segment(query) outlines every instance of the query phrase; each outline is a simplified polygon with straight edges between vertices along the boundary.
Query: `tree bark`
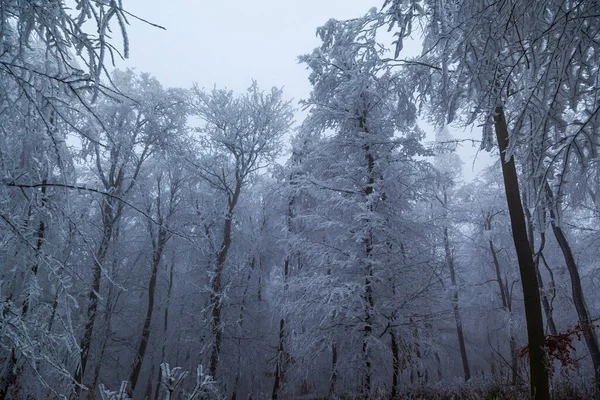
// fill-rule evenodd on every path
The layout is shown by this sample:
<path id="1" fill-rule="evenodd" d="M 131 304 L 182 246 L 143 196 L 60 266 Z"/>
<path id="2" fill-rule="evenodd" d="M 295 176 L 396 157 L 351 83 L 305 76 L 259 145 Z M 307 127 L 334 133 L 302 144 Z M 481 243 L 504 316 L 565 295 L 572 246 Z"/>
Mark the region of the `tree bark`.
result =
<path id="1" fill-rule="evenodd" d="M 600 350 L 592 319 L 590 318 L 581 284 L 581 280 L 576 262 L 570 245 L 566 236 L 561 227 L 557 222 L 558 212 L 558 207 L 555 201 L 552 189 L 547 181 L 545 184 L 545 189 L 547 198 L 550 203 L 549 209 L 550 213 L 552 230 L 562 252 L 570 276 L 573 300 L 578 316 L 583 335 L 590 354 L 594 369 L 596 386 L 600 390 Z"/>
<path id="2" fill-rule="evenodd" d="M 278 399 L 279 390 L 283 382 L 284 374 L 284 369 L 286 361 L 285 350 L 285 319 L 281 317 L 279 327 L 279 341 L 277 351 L 276 362 L 276 366 L 274 376 L 274 381 L 272 395 L 272 399 L 274 400 Z M 287 288 L 287 279 L 289 271 L 289 258 L 286 258 L 284 265 L 284 272 L 285 288 Z"/>
<path id="3" fill-rule="evenodd" d="M 524 213 L 521 201 L 517 174 L 513 156 L 506 160 L 506 154 L 509 137 L 503 107 L 497 106 L 495 110 L 495 128 L 501 160 L 506 197 L 511 221 L 512 234 L 518 259 L 524 298 L 524 302 L 528 336 L 528 342 L 530 361 L 531 393 L 535 400 L 546 400 L 550 399 L 548 370 L 545 360 L 545 337 L 538 282 L 532 253 L 528 238 Z"/>
<path id="4" fill-rule="evenodd" d="M 280 386 L 282 380 L 283 374 L 282 367 L 283 369 L 284 347 L 284 319 L 282 318 L 280 319 L 279 334 L 279 342 L 277 352 L 276 366 L 274 376 L 274 381 L 272 393 L 272 400 L 277 400 Z"/>
<path id="5" fill-rule="evenodd" d="M 276 359 L 276 367 L 274 377 L 274 382 L 272 394 L 272 399 L 275 400 L 278 398 L 279 391 L 284 379 L 284 368 L 286 368 L 285 341 L 286 334 L 285 331 L 285 321 L 283 317 L 280 319 L 279 340 Z M 288 281 L 290 270 L 290 258 L 289 249 L 285 259 L 283 267 L 284 277 L 284 296 L 288 289 Z M 294 197 L 291 197 L 288 202 L 288 213 L 286 223 L 287 232 L 290 233 L 292 221 L 294 214 L 293 205 L 294 207 Z M 293 182 L 293 177 L 292 175 L 290 181 Z"/>
<path id="6" fill-rule="evenodd" d="M 552 335 L 557 335 L 557 330 L 554 321 L 552 311 L 551 303 L 548 299 L 548 296 L 545 291 L 543 281 L 539 267 L 539 262 L 545 246 L 545 236 L 544 232 L 540 232 L 541 241 L 539 249 L 536 254 L 535 247 L 535 239 L 533 217 L 527 206 L 524 207 L 528 231 L 528 236 L 532 254 L 534 254 L 534 262 L 540 291 L 541 295 L 541 299 L 546 319 L 548 329 Z M 524 190 L 523 197 L 525 204 L 527 204 L 527 190 Z M 545 210 L 544 213 L 544 221 L 545 219 Z"/>
<path id="7" fill-rule="evenodd" d="M 22 367 L 17 367 L 18 358 L 15 350 L 13 347 L 5 369 L 7 371 L 5 376 L 0 380 L 0 400 L 5 400 L 10 393 L 13 386 L 19 386 L 19 377 L 22 371 Z M 41 218 L 36 234 L 36 250 L 34 258 L 34 264 L 31 269 L 33 276 L 37 278 L 39 266 L 39 256 L 43 245 L 45 241 L 46 229 L 45 221 Z M 25 318 L 29 311 L 31 299 L 29 291 L 27 290 L 26 296 L 23 301 L 21 318 Z M 47 179 L 42 180 L 41 195 L 41 203 L 43 208 L 46 202 Z"/>
<path id="8" fill-rule="evenodd" d="M 214 339 L 209 364 L 209 373 L 214 379 L 216 375 L 222 340 L 222 328 L 221 324 L 222 304 L 222 277 L 231 243 L 232 229 L 233 212 L 238 200 L 241 191 L 242 181 L 238 180 L 236 183 L 235 189 L 231 197 L 228 201 L 228 211 L 226 215 L 224 223 L 223 236 L 221 246 L 217 253 L 217 263 L 214 276 L 211 285 L 211 303 L 213 304 L 212 313 L 212 332 Z"/>
<path id="9" fill-rule="evenodd" d="M 499 288 L 501 300 L 503 308 L 508 314 L 511 319 L 512 317 L 512 300 L 507 283 L 503 280 L 499 261 L 497 255 L 493 241 L 490 236 L 488 240 L 489 247 L 495 270 L 496 278 Z M 520 377 L 518 371 L 518 358 L 517 343 L 512 330 L 512 326 L 509 322 L 509 344 L 511 359 L 511 366 L 512 374 L 511 383 L 515 386 L 519 381 Z M 491 226 L 492 218 L 490 215 L 486 221 L 487 227 L 486 225 L 487 230 L 491 232 Z"/>
<path id="10" fill-rule="evenodd" d="M 118 300 L 118 296 L 113 300 L 112 286 L 108 288 L 107 300 L 107 304 L 105 312 L 104 323 L 105 328 L 102 336 L 101 341 L 100 349 L 92 380 L 91 388 L 92 392 L 97 386 L 101 371 L 106 350 L 111 333 L 112 310 L 114 309 L 114 305 Z M 113 306 L 111 307 L 111 302 L 113 302 Z"/>
<path id="11" fill-rule="evenodd" d="M 446 262 L 449 268 L 453 292 L 452 306 L 455 319 L 457 334 L 462 363 L 465 382 L 468 382 L 471 377 L 463 330 L 459 306 L 459 297 L 456 278 L 453 255 L 450 246 L 449 232 L 447 227 L 444 227 L 444 245 Z M 447 203 L 447 195 L 444 191 L 444 207 Z"/>
<path id="12" fill-rule="evenodd" d="M 369 399 L 371 395 L 371 374 L 372 376 L 370 353 L 370 341 L 373 328 L 372 323 L 374 303 L 372 282 L 374 273 L 372 264 L 373 236 L 372 232 L 369 228 L 367 236 L 364 240 L 366 261 L 367 266 L 364 289 L 365 311 L 365 321 L 363 333 L 363 342 L 362 349 L 365 371 L 364 384 L 363 389 L 364 399 Z M 368 146 L 366 146 L 366 157 L 369 176 L 368 180 L 368 184 L 365 189 L 365 196 L 367 203 L 370 201 L 369 197 L 373 194 L 375 179 L 373 175 L 374 165 L 374 157 L 370 152 Z M 370 220 L 366 220 L 364 224 L 369 224 Z M 370 205 L 368 207 L 369 211 L 373 211 Z"/>
<path id="13" fill-rule="evenodd" d="M 335 343 L 333 343 L 331 347 L 332 353 L 332 357 L 331 374 L 329 388 L 328 398 L 334 398 L 335 392 L 335 387 L 337 379 L 337 347 Z"/>
<path id="14" fill-rule="evenodd" d="M 175 263 L 175 257 L 174 254 L 170 264 L 168 285 L 167 290 L 167 295 L 164 313 L 163 326 L 163 340 L 161 352 L 161 364 L 165 362 L 166 354 L 166 348 L 168 328 L 169 315 L 169 311 L 171 300 L 171 296 L 173 284 L 173 279 Z M 162 388 L 161 386 L 162 376 L 162 368 L 159 368 L 158 378 L 158 382 L 157 382 L 154 400 L 159 400 L 160 393 Z"/>
<path id="15" fill-rule="evenodd" d="M 393 400 L 398 397 L 398 386 L 400 374 L 399 344 L 397 339 L 395 330 L 392 328 L 390 331 L 391 342 L 392 360 L 392 383 L 391 394 L 390 398 Z"/>
<path id="16" fill-rule="evenodd" d="M 158 229 L 158 236 L 155 243 L 153 239 L 153 258 L 150 281 L 148 291 L 148 299 L 147 310 L 142 332 L 141 338 L 137 353 L 134 359 L 132 370 L 129 380 L 131 387 L 131 393 L 133 394 L 137 385 L 143 362 L 147 348 L 149 339 L 154 306 L 158 268 L 161 262 L 164 248 L 168 240 L 168 231 L 161 225 Z M 162 217 L 158 219 L 162 224 Z"/>
<path id="17" fill-rule="evenodd" d="M 365 258 L 366 270 L 364 288 L 364 304 L 365 308 L 362 349 L 365 372 L 363 387 L 363 393 L 365 400 L 371 397 L 371 382 L 372 374 L 370 350 L 370 342 L 373 329 L 373 316 L 374 302 L 372 282 L 374 273 L 373 268 L 373 234 L 372 229 L 368 226 L 371 222 L 368 217 L 363 222 L 367 228 L 367 234 L 363 241 L 365 249 Z M 366 144 L 362 147 L 365 152 L 365 160 L 367 164 L 367 183 L 363 190 L 368 212 L 373 212 L 372 201 L 370 198 L 374 193 L 375 177 L 375 160 L 370 145 Z M 359 116 L 359 130 L 365 133 L 369 133 L 367 125 L 367 114 Z"/>
<path id="18" fill-rule="evenodd" d="M 81 355 L 81 360 L 80 365 L 75 374 L 74 380 L 82 385 L 84 378 L 90 350 L 93 330 L 96 319 L 98 306 L 102 272 L 102 266 L 105 260 L 112 237 L 115 220 L 113 207 L 115 206 L 112 200 L 104 198 L 103 201 L 102 213 L 103 229 L 103 233 L 100 244 L 96 253 L 93 268 L 93 275 L 92 286 L 88 296 L 88 306 L 86 322 L 84 328 L 84 333 L 80 343 Z M 76 393 L 79 394 L 81 388 L 76 385 Z"/>

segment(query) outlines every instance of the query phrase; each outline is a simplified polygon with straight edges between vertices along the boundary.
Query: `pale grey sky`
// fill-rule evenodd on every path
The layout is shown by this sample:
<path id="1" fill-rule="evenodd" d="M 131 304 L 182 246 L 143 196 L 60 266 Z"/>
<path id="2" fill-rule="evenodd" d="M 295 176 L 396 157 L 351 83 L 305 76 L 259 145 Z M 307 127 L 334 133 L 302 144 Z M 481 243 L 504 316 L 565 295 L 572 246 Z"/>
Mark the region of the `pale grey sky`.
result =
<path id="1" fill-rule="evenodd" d="M 324 24 L 329 18 L 346 19 L 361 16 L 371 8 L 382 6 L 382 0 L 216 0 L 124 0 L 124 5 L 128 11 L 140 17 L 165 27 L 166 31 L 150 26 L 131 17 L 129 26 L 130 60 L 116 62 L 118 68 L 133 67 L 140 72 L 148 72 L 157 78 L 165 87 L 191 87 L 193 82 L 210 89 L 215 85 L 238 91 L 245 90 L 254 78 L 262 88 L 283 87 L 285 96 L 296 101 L 308 97 L 311 88 L 308 79 L 308 72 L 304 66 L 297 63 L 297 56 L 307 53 L 320 44 L 315 35 L 316 28 Z M 470 179 L 475 175 L 471 168 L 476 150 L 466 143 L 459 152 L 465 164 L 464 178 Z M 480 139 L 480 129 L 467 132 L 451 131 L 455 136 Z M 488 155 L 484 153 L 476 163 L 476 171 L 490 161 Z M 430 132 L 430 127 L 423 127 Z"/>
<path id="2" fill-rule="evenodd" d="M 129 34 L 131 49 L 130 60 L 121 66 L 132 66 L 156 76 L 165 86 L 189 87 L 193 81 L 204 87 L 211 88 L 215 85 L 241 91 L 249 86 L 252 79 L 256 79 L 261 87 L 283 86 L 287 97 L 298 99 L 308 96 L 310 88 L 304 66 L 297 64 L 297 56 L 311 51 L 320 43 L 315 36 L 315 29 L 331 18 L 345 19 L 362 15 L 374 6 L 379 5 L 379 0 L 220 0 L 215 1 L 199 0 L 125 0 L 124 4 L 130 12 L 167 28 L 167 32 L 131 19 Z"/>

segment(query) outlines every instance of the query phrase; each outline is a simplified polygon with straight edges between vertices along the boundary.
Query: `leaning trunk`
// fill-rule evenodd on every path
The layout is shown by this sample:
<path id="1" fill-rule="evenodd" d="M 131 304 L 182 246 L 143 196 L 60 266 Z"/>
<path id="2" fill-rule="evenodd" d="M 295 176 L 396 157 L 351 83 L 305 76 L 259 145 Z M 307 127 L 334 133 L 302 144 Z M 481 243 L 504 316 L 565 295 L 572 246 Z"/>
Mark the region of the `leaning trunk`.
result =
<path id="1" fill-rule="evenodd" d="M 592 319 L 590 318 L 582 288 L 580 276 L 573 253 L 567 238 L 559 224 L 557 224 L 557 214 L 554 209 L 557 205 L 555 204 L 550 207 L 551 225 L 555 237 L 563 254 L 570 277 L 572 290 L 572 297 L 578 316 L 583 335 L 590 354 L 594 369 L 596 384 L 600 389 L 600 350 Z M 549 185 L 546 181 L 545 188 L 548 199 L 552 204 L 553 198 L 553 192 Z"/>
<path id="2" fill-rule="evenodd" d="M 546 367 L 544 346 L 545 342 L 544 329 L 537 277 L 533 258 L 527 234 L 525 218 L 521 201 L 517 175 L 513 156 L 506 160 L 506 153 L 508 145 L 508 131 L 503 108 L 499 105 L 495 110 L 495 130 L 501 159 L 506 197 L 511 221 L 512 233 L 519 264 L 523 293 L 528 336 L 528 344 L 530 360 L 531 393 L 535 400 L 546 400 L 550 398 L 548 372 Z"/>

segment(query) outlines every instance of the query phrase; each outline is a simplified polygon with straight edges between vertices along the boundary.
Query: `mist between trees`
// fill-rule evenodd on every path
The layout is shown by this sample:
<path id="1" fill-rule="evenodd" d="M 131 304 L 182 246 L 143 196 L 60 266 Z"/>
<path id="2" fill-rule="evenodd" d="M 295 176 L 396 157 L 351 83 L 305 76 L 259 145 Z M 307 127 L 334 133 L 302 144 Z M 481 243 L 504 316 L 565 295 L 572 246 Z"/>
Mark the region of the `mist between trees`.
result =
<path id="1" fill-rule="evenodd" d="M 265 89 L 250 81 L 246 92 L 235 93 L 222 87 L 165 88 L 149 74 L 111 69 L 110 58 L 128 55 L 127 19 L 135 18 L 120 1 L 77 0 L 73 9 L 62 2 L 2 1 L 0 7 L 0 358 L 0 399 L 165 399 L 470 398 L 595 398 L 600 384 L 598 265 L 600 94 L 600 4 L 593 0 L 532 2 L 515 0 L 486 1 L 388 0 L 353 20 L 330 20 L 316 30 L 321 45 L 298 59 L 310 71 L 311 95 L 294 105 L 280 88 Z M 471 182 L 461 180 L 462 162 L 449 129 L 481 126 L 482 137 L 473 137 L 498 160 Z M 403 59 L 403 41 L 417 36 L 424 41 L 421 56 Z M 436 126 L 436 142 L 427 144 L 417 119 L 424 118 Z M 302 106 L 308 114 L 293 130 L 294 110 Z M 386 29 L 394 34 L 393 44 L 377 40 Z M 291 137 L 291 151 L 284 155 L 284 138 Z M 123 42 L 109 39 L 116 30 Z"/>

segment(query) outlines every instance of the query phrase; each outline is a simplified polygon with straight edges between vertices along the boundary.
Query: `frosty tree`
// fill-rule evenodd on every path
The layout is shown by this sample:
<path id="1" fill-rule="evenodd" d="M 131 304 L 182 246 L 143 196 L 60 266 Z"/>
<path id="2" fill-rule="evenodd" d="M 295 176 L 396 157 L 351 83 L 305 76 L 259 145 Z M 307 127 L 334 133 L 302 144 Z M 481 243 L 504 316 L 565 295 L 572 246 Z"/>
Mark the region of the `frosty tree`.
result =
<path id="1" fill-rule="evenodd" d="M 419 243 L 394 226 L 411 226 L 416 223 L 410 216 L 410 202 L 417 194 L 411 185 L 425 175 L 425 166 L 413 158 L 424 151 L 419 143 L 420 132 L 414 121 L 415 110 L 400 78 L 389 71 L 381 59 L 385 50 L 376 43 L 370 19 L 366 17 L 348 21 L 331 20 L 317 31 L 323 45 L 300 59 L 310 68 L 313 91 L 304 104 L 311 110 L 295 142 L 303 146 L 294 149 L 295 154 L 303 154 L 293 166 L 294 215 L 292 219 L 298 233 L 290 232 L 290 248 L 301 255 L 302 262 L 289 280 L 288 309 L 289 328 L 296 335 L 294 356 L 310 360 L 310 353 L 325 353 L 331 357 L 328 387 L 330 396 L 336 393 L 336 384 L 352 388 L 368 399 L 385 379 L 392 384 L 392 395 L 396 394 L 400 371 L 400 347 L 399 325 L 410 313 L 410 307 L 402 304 L 413 295 L 418 303 L 421 297 L 400 282 L 413 279 L 419 290 L 428 291 L 428 285 L 413 275 L 421 262 L 426 266 L 428 262 L 419 256 Z M 389 380 L 382 377 L 382 366 L 376 363 L 384 354 L 391 355 Z M 349 374 L 341 371 L 351 371 L 360 377 L 360 381 L 348 382 Z M 400 187 L 412 187 L 404 192 Z"/>
<path id="2" fill-rule="evenodd" d="M 16 185 L 38 185 L 34 188 L 21 190 L 32 221 L 24 224 L 22 217 L 10 206 L 4 208 L 3 221 L 26 246 L 35 249 L 34 264 L 18 279 L 16 288 L 22 283 L 30 282 L 30 289 L 20 288 L 27 298 L 19 313 L 5 320 L 7 313 L 3 312 L 3 326 L 13 325 L 18 330 L 4 331 L 3 348 L 10 348 L 0 388 L 0 399 L 10 395 L 11 386 L 19 386 L 18 376 L 27 363 L 33 371 L 46 367 L 42 361 L 49 362 L 58 374 L 54 376 L 62 385 L 69 375 L 64 360 L 74 350 L 70 339 L 61 343 L 70 334 L 68 326 L 62 333 L 52 332 L 54 321 L 72 308 L 65 263 L 71 253 L 72 235 L 62 236 L 62 232 L 68 219 L 61 204 L 61 191 L 44 186 L 49 182 L 65 180 L 72 176 L 71 156 L 65 144 L 65 135 L 72 123 L 73 103 L 88 104 L 86 93 L 101 88 L 100 77 L 105 71 L 104 62 L 107 57 L 119 54 L 126 56 L 128 51 L 126 12 L 120 1 L 104 2 L 79 0 L 69 6 L 63 0 L 47 3 L 15 1 L 3 1 L 0 7 L 0 116 L 2 123 L 0 155 L 3 160 L 3 183 L 13 185 L 6 198 L 14 197 Z M 44 307 L 47 293 L 35 283 L 39 279 L 52 281 L 55 291 L 46 315 L 39 309 Z M 109 40 L 107 32 L 116 23 L 121 34 L 123 49 L 121 53 L 113 40 Z M 41 386 L 53 390 L 61 386 L 48 384 L 49 375 L 47 370 L 37 373 Z M 3 299 L 3 308 L 7 311 L 22 300 L 14 298 L 15 294 Z M 12 164 L 16 159 L 11 156 L 15 145 L 24 149 L 21 163 Z M 63 249 L 63 256 L 58 257 L 47 243 Z M 39 321 L 34 326 L 26 322 L 27 317 Z M 49 234 L 58 237 L 57 241 L 49 241 Z M 29 237 L 31 232 L 35 232 L 33 242 Z M 69 248 L 63 248 L 61 243 L 68 243 Z M 34 287 L 36 295 L 30 296 Z M 27 158 L 34 162 L 24 162 Z"/>
<path id="3" fill-rule="evenodd" d="M 527 166 L 527 180 L 550 180 L 560 188 L 563 182 L 559 173 L 573 160 L 586 160 L 594 152 L 598 122 L 597 87 L 598 63 L 593 61 L 598 51 L 598 3 L 589 1 L 577 2 L 554 1 L 541 3 L 506 1 L 496 2 L 385 1 L 384 11 L 396 33 L 396 57 L 400 54 L 404 39 L 411 35 L 418 19 L 423 22 L 425 39 L 422 56 L 402 62 L 408 65 L 416 85 L 434 118 L 450 121 L 459 118 L 465 123 L 480 122 L 484 128 L 484 147 L 491 148 L 492 130 L 496 131 L 503 166 L 506 193 L 512 220 L 513 234 L 520 264 L 528 324 L 531 365 L 532 392 L 539 399 L 548 398 L 548 380 L 543 359 L 544 336 L 535 265 L 527 237 L 525 219 L 520 198 L 513 155 Z M 597 341 L 591 332 L 585 334 L 593 360 L 597 360 Z M 582 324 L 588 325 L 589 318 L 578 311 Z M 544 196 L 544 190 L 538 186 L 538 196 Z M 600 363 L 594 361 L 596 372 Z"/>
<path id="4" fill-rule="evenodd" d="M 280 139 L 290 129 L 292 118 L 291 104 L 283 99 L 281 90 L 274 88 L 269 92 L 260 91 L 255 81 L 244 94 L 237 96 L 231 91 L 215 89 L 207 93 L 196 87 L 193 93 L 193 111 L 203 120 L 203 125 L 200 129 L 200 156 L 197 162 L 192 161 L 198 174 L 225 197 L 226 207 L 222 223 L 221 242 L 216 249 L 214 270 L 211 280 L 211 309 L 213 341 L 209 364 L 209 373 L 213 378 L 216 374 L 222 342 L 222 333 L 225 323 L 222 318 L 225 297 L 223 280 L 230 247 L 232 243 L 234 212 L 244 188 L 248 186 L 257 172 L 272 162 L 280 150 Z"/>

